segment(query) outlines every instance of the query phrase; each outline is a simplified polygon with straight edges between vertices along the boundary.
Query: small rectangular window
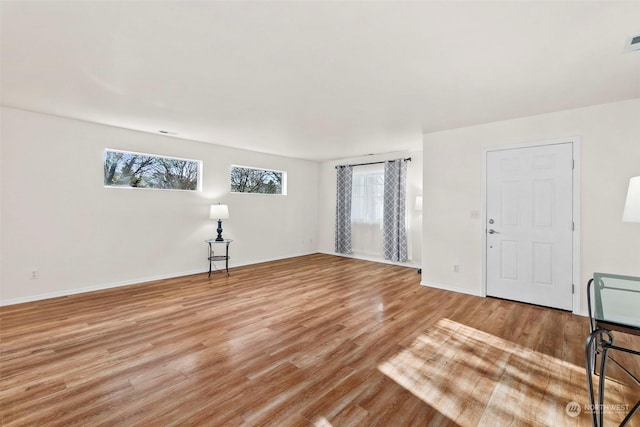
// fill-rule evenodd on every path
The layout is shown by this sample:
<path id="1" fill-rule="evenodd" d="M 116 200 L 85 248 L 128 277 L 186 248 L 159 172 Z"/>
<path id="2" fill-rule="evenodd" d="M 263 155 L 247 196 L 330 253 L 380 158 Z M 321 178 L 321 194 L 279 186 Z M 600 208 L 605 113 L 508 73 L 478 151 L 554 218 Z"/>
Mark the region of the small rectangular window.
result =
<path id="1" fill-rule="evenodd" d="M 280 171 L 232 165 L 230 174 L 231 190 L 232 193 L 248 193 L 265 194 L 286 195 L 286 172 Z"/>
<path id="2" fill-rule="evenodd" d="M 108 187 L 162 189 L 194 191 L 201 191 L 201 161 L 171 157 L 167 157 L 148 154 L 104 149 L 104 185 Z"/>

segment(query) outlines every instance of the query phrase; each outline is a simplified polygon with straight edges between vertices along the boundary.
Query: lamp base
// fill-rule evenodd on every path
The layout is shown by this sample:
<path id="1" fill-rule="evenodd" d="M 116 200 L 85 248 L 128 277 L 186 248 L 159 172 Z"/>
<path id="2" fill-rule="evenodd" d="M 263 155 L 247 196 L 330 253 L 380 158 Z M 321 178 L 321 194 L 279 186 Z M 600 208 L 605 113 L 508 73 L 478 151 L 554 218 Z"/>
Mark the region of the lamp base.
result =
<path id="1" fill-rule="evenodd" d="M 222 226 L 222 222 L 219 218 L 218 223 L 218 227 L 216 231 L 217 231 L 218 235 L 215 241 L 224 241 L 224 239 L 222 236 L 222 230 L 223 232 Z"/>

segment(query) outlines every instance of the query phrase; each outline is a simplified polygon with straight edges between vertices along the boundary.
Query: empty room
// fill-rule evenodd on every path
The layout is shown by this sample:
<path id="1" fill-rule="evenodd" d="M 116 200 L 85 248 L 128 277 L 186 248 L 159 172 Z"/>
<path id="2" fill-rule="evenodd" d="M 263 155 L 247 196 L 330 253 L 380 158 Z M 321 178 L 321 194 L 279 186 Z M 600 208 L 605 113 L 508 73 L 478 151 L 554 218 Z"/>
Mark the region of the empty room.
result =
<path id="1" fill-rule="evenodd" d="M 10 1 L 0 0 L 0 426 L 588 426 L 640 426 L 640 1 Z"/>

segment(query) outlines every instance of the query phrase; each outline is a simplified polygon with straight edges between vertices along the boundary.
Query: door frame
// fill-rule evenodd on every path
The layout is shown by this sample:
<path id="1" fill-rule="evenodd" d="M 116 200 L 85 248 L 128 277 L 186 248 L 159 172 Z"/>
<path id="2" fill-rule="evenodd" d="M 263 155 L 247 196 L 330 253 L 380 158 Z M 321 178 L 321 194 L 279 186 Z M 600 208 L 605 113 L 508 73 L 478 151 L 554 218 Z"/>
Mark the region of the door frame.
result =
<path id="1" fill-rule="evenodd" d="M 571 143 L 572 147 L 573 161 L 572 185 L 573 189 L 572 202 L 574 229 L 572 236 L 572 249 L 573 253 L 572 266 L 572 279 L 574 287 L 572 313 L 581 314 L 581 268 L 580 264 L 581 256 L 580 250 L 581 222 L 581 198 L 581 154 L 580 147 L 581 143 L 579 135 L 570 137 L 521 143 L 508 144 L 496 146 L 483 147 L 482 152 L 482 210 L 481 214 L 482 238 L 482 296 L 487 297 L 487 255 L 486 251 L 487 239 L 486 229 L 487 217 L 487 190 L 486 186 L 487 176 L 487 157 L 489 152 L 507 150 Z"/>

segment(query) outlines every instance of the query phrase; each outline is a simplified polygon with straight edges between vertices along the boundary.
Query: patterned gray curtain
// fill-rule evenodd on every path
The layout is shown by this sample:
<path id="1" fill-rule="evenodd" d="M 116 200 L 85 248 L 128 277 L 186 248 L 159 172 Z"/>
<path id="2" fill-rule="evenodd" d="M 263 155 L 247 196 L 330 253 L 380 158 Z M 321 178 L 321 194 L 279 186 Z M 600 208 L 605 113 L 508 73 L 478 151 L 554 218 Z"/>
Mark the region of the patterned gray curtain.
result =
<path id="1" fill-rule="evenodd" d="M 336 212 L 335 243 L 335 251 L 338 253 L 349 254 L 352 252 L 351 245 L 351 212 L 352 190 L 352 172 L 353 170 L 351 166 L 338 166 L 336 170 L 337 172 L 337 189 Z"/>
<path id="2" fill-rule="evenodd" d="M 383 253 L 385 259 L 398 262 L 407 262 L 407 257 L 406 208 L 406 188 L 407 162 L 404 158 L 385 162 L 383 229 Z"/>

